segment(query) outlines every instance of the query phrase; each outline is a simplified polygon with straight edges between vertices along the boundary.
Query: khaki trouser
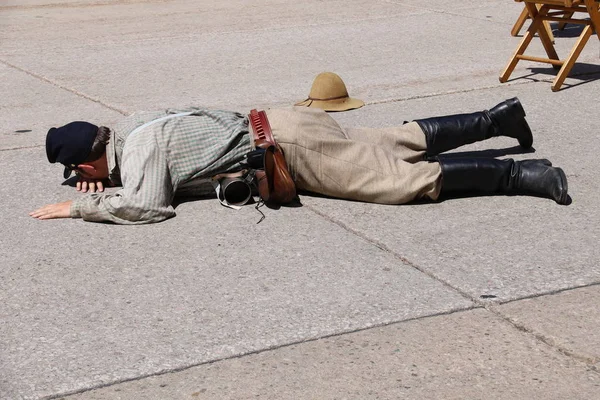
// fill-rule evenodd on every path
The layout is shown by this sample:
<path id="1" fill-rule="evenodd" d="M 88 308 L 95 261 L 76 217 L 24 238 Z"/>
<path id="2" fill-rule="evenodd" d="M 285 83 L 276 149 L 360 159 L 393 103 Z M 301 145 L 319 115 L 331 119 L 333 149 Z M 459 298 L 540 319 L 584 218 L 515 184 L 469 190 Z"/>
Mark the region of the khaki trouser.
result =
<path id="1" fill-rule="evenodd" d="M 413 122 L 399 127 L 375 129 L 344 129 L 323 110 L 303 107 L 292 107 L 281 109 L 271 109 L 266 111 L 275 139 L 282 148 L 290 171 L 299 189 L 339 198 L 386 204 L 401 204 L 416 199 L 426 197 L 434 200 L 438 198 L 441 184 L 441 170 L 439 164 L 423 161 L 426 145 L 425 136 L 419 126 Z"/>

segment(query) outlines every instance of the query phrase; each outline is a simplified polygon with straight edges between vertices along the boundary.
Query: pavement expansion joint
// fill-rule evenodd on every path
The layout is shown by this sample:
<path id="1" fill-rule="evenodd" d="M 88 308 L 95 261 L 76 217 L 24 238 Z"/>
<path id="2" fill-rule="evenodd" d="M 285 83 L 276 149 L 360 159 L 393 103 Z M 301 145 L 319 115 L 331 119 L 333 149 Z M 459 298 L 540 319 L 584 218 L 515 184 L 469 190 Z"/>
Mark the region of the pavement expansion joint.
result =
<path id="1" fill-rule="evenodd" d="M 125 116 L 129 115 L 130 112 L 122 110 L 116 107 L 106 103 L 99 99 L 63 85 L 48 78 L 15 65 L 5 60 L 0 59 L 0 62 L 7 66 L 17 70 L 37 79 L 50 84 L 61 89 L 69 92 L 77 96 L 96 103 L 101 105 L 109 109 L 119 113 Z"/>
<path id="2" fill-rule="evenodd" d="M 592 357 L 580 354 L 567 348 L 559 343 L 555 339 L 529 328 L 524 324 L 505 314 L 498 308 L 498 306 L 519 301 L 548 296 L 553 296 L 561 293 L 589 287 L 600 286 L 600 282 L 580 286 L 567 288 L 545 293 L 529 296 L 500 303 L 488 303 L 484 308 L 505 321 L 511 325 L 516 329 L 524 333 L 532 336 L 537 340 L 566 356 L 580 362 L 584 363 L 592 371 L 600 374 L 600 370 L 595 365 L 600 363 L 600 357 Z"/>
<path id="3" fill-rule="evenodd" d="M 529 79 L 525 81 L 519 81 L 504 83 L 500 83 L 492 85 L 461 89 L 430 93 L 398 98 L 392 98 L 365 102 L 365 105 L 372 105 L 407 101 L 452 95 L 457 94 L 475 92 L 499 88 L 509 86 L 526 85 L 541 82 L 553 82 L 549 77 L 548 80 L 537 80 Z"/>
<path id="4" fill-rule="evenodd" d="M 431 98 L 451 95 L 465 93 L 478 92 L 492 89 L 503 88 L 510 86 L 514 86 L 529 85 L 539 83 L 547 84 L 553 82 L 555 77 L 551 75 L 546 78 L 542 77 L 537 78 L 530 76 L 522 76 L 512 79 L 505 83 L 500 83 L 492 85 L 445 91 L 428 93 L 405 97 L 392 98 L 370 101 L 366 101 L 364 105 L 374 105 L 399 102 L 403 102 L 421 99 Z M 572 84 L 565 83 L 564 89 L 575 87 L 593 80 L 600 79 L 600 72 L 582 72 L 578 73 L 571 73 L 568 78 L 589 77 L 597 76 L 597 79 L 589 79 L 585 80 L 580 83 Z"/>
<path id="5" fill-rule="evenodd" d="M 366 21 L 373 21 L 389 19 L 406 16 L 406 14 L 389 14 L 391 15 L 376 16 L 339 20 L 328 22 L 314 23 L 294 24 L 290 24 L 283 26 L 262 27 L 252 28 L 236 29 L 221 31 L 200 32 L 183 34 L 178 34 L 167 36 L 172 40 L 184 38 L 191 39 L 205 37 L 220 37 L 224 35 L 234 35 L 242 33 L 270 32 L 287 31 L 300 28 L 308 28 L 328 26 L 351 25 Z M 168 37 L 164 36 L 158 37 L 152 37 L 136 40 L 137 43 L 162 42 Z M 129 43 L 129 40 L 113 40 L 107 43 Z"/>
<path id="6" fill-rule="evenodd" d="M 553 339 L 541 333 L 535 331 L 518 322 L 512 318 L 503 314 L 501 311 L 497 310 L 494 305 L 490 305 L 484 309 L 491 312 L 511 325 L 517 330 L 534 337 L 535 339 L 551 348 L 568 357 L 584 364 L 593 371 L 600 374 L 600 372 L 594 365 L 600 362 L 600 357 L 589 357 L 570 350 L 558 343 Z"/>
<path id="7" fill-rule="evenodd" d="M 453 17 L 457 17 L 470 19 L 478 21 L 484 21 L 504 26 L 509 26 L 505 22 L 497 21 L 487 18 L 481 18 L 449 11 L 445 10 L 435 9 L 408 4 L 405 4 L 397 1 L 391 0 L 381 0 L 381 2 L 389 4 L 399 5 L 423 11 L 445 15 Z"/>
<path id="8" fill-rule="evenodd" d="M 125 5 L 131 4 L 136 5 L 142 3 L 148 3 L 153 1 L 137 0 L 119 0 L 117 1 L 106 0 L 102 1 L 96 1 L 89 4 L 82 2 L 68 3 L 64 2 L 45 4 L 14 5 L 0 6 L 0 11 L 5 10 L 21 10 L 57 8 L 89 8 L 106 6 Z"/>
<path id="9" fill-rule="evenodd" d="M 201 366 L 244 357 L 257 354 L 274 351 L 284 348 L 325 339 L 339 337 L 346 335 L 408 322 L 455 314 L 482 308 L 480 305 L 473 305 L 466 307 L 458 308 L 451 310 L 416 317 L 370 325 L 370 326 L 324 335 L 317 337 L 280 344 L 238 354 L 202 362 L 194 363 L 152 373 L 140 375 L 134 378 L 117 380 L 80 389 L 63 393 L 50 395 L 42 398 L 39 400 L 54 400 L 95 390 L 130 382 L 138 381 L 152 377 L 181 372 L 193 368 Z"/>
<path id="10" fill-rule="evenodd" d="M 367 235 L 352 228 L 341 222 L 319 211 L 315 208 L 311 206 L 304 206 L 308 209 L 332 223 L 373 245 L 385 252 L 386 252 L 398 259 L 404 264 L 422 273 L 465 298 L 480 307 L 484 307 L 489 302 L 480 300 L 472 296 L 466 292 L 446 281 L 430 271 L 414 263 L 405 257 L 397 253 L 384 244 L 367 236 Z"/>
<path id="11" fill-rule="evenodd" d="M 565 292 L 591 287 L 600 286 L 600 281 L 598 282 L 594 282 L 577 286 L 573 286 L 565 288 L 558 289 L 545 292 L 537 293 L 522 297 L 517 298 L 505 301 L 498 301 L 493 303 L 498 305 L 502 305 L 520 301 L 542 297 L 551 296 L 559 294 Z"/>
<path id="12" fill-rule="evenodd" d="M 10 151 L 27 149 L 40 148 L 45 147 L 45 145 L 35 145 L 31 146 L 24 146 L 18 147 L 4 148 L 0 148 L 0 152 L 3 151 Z"/>

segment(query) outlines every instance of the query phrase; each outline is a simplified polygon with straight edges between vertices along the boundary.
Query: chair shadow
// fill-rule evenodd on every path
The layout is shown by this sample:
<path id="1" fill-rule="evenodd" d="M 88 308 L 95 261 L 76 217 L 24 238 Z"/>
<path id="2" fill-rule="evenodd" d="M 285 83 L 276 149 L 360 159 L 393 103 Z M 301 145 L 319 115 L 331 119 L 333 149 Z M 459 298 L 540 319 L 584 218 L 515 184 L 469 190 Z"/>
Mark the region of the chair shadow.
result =
<path id="1" fill-rule="evenodd" d="M 600 79 L 600 64 L 593 64 L 576 62 L 567 77 L 569 79 L 579 80 L 581 82 L 575 83 L 564 82 L 559 91 L 570 89 L 590 82 L 596 81 Z M 513 77 L 506 82 L 510 82 L 525 79 L 535 82 L 547 81 L 549 79 L 554 79 L 557 74 L 557 70 L 552 67 L 541 67 L 537 66 L 528 68 L 531 72 L 531 74 Z M 543 77 L 545 75 L 548 77 Z"/>
<path id="2" fill-rule="evenodd" d="M 587 83 L 596 81 L 600 79 L 600 65 L 584 63 L 575 63 L 567 78 L 581 81 L 576 83 L 571 83 L 565 82 L 560 89 L 561 91 L 571 89 Z M 541 74 L 556 75 L 556 71 L 552 68 L 536 67 L 531 67 L 530 70 L 534 74 Z"/>
<path id="3" fill-rule="evenodd" d="M 492 197 L 500 196 L 507 197 L 521 196 L 541 198 L 551 201 L 554 201 L 552 200 L 540 195 L 519 193 L 493 193 L 471 192 L 458 192 L 454 193 L 441 193 L 440 196 L 434 203 L 442 203 L 448 201 L 464 199 L 469 198 Z M 567 195 L 567 201 L 566 206 L 572 204 L 572 199 L 570 195 Z M 431 204 L 431 202 L 427 203 L 424 202 L 424 204 Z"/>
<path id="4" fill-rule="evenodd" d="M 559 29 L 559 22 L 550 22 L 550 26 L 552 33 L 555 38 L 575 38 L 580 36 L 584 28 L 582 24 L 567 24 L 563 29 Z M 523 37 L 525 30 L 524 30 L 518 34 L 517 37 Z M 538 37 L 537 33 L 535 37 Z"/>
<path id="5" fill-rule="evenodd" d="M 567 78 L 580 80 L 581 82 L 573 84 L 563 83 L 561 90 L 566 90 L 590 82 L 600 79 L 600 65 L 579 62 L 575 62 Z M 583 25 L 577 24 L 567 24 L 563 30 L 558 29 L 559 22 L 551 22 L 550 27 L 555 38 L 575 38 L 579 37 L 583 29 Z M 531 74 L 510 79 L 507 81 L 510 82 L 519 79 L 528 79 L 535 82 L 538 82 L 546 78 L 539 79 L 531 78 L 537 75 L 544 75 L 555 76 L 560 68 L 560 66 L 550 66 L 546 67 L 530 67 Z"/>
<path id="6" fill-rule="evenodd" d="M 558 28 L 559 24 L 558 22 L 551 22 L 550 25 L 553 34 L 555 38 L 572 38 L 579 37 L 584 29 L 583 25 L 579 24 L 568 24 L 561 30 Z"/>

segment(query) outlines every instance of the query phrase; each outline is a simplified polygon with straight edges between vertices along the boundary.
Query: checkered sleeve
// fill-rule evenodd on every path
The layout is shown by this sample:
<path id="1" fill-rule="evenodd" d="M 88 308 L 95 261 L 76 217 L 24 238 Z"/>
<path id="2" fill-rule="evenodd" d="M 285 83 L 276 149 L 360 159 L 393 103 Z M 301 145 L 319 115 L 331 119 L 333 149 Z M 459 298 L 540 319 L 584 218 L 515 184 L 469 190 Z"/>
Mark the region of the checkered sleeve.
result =
<path id="1" fill-rule="evenodd" d="M 122 177 L 123 189 L 113 194 L 102 194 L 94 193 L 83 197 L 74 202 L 71 211 L 72 216 L 79 216 L 85 220 L 98 222 L 103 221 L 121 224 L 139 224 L 159 222 L 174 216 L 175 212 L 171 205 L 174 194 L 166 158 L 155 143 L 146 141 L 135 146 L 128 146 L 123 153 Z"/>

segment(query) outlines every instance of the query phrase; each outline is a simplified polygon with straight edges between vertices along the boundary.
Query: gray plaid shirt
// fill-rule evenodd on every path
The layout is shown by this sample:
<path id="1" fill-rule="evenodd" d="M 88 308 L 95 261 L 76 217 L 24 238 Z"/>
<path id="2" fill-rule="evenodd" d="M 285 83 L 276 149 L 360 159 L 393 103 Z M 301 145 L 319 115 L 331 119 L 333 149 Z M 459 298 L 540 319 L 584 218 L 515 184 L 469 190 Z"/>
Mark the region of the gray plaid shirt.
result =
<path id="1" fill-rule="evenodd" d="M 244 157 L 252 148 L 247 116 L 233 112 L 195 108 L 136 113 L 124 119 L 111 128 L 111 140 L 107 148 L 107 159 L 110 173 L 109 178 L 114 184 L 122 184 L 123 188 L 113 194 L 92 193 L 75 200 L 71 207 L 71 217 L 80 217 L 88 221 L 107 221 L 120 224 L 138 224 L 162 221 L 175 215 L 172 203 L 175 194 L 205 194 L 213 190 L 209 179 L 216 174 L 238 170 Z M 148 122 L 168 115 L 192 111 L 191 115 L 175 117 L 149 125 L 128 136 L 137 128 Z"/>

